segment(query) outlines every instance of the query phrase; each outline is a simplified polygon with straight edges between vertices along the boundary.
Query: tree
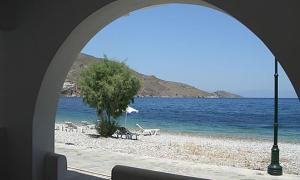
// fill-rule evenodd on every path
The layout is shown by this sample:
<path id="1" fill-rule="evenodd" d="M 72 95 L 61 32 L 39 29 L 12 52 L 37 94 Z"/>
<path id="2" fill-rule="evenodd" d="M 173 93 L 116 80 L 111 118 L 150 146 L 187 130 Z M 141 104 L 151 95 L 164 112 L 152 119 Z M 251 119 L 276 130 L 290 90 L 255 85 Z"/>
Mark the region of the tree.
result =
<path id="1" fill-rule="evenodd" d="M 125 111 L 129 103 L 133 102 L 134 98 L 141 86 L 141 84 L 134 71 L 129 68 L 124 62 L 119 62 L 110 60 L 106 56 L 104 60 L 88 65 L 88 67 L 82 70 L 79 77 L 78 84 L 81 91 L 81 96 L 83 96 L 83 101 L 91 107 L 96 108 L 97 114 L 100 120 L 100 122 L 97 128 L 101 136 L 107 137 L 112 135 L 116 130 L 118 126 L 116 119 L 118 117 Z"/>

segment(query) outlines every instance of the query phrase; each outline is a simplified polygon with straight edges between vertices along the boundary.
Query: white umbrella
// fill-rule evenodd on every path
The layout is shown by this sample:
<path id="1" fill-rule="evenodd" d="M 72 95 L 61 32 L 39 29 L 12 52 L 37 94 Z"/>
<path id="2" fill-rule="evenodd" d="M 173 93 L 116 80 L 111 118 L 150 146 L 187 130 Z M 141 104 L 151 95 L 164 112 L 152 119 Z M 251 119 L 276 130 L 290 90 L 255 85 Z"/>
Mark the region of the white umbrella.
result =
<path id="1" fill-rule="evenodd" d="M 132 112 L 138 113 L 139 111 L 129 106 L 126 108 L 126 112 L 125 123 L 125 128 L 126 128 L 127 114 L 128 113 L 134 113 Z"/>

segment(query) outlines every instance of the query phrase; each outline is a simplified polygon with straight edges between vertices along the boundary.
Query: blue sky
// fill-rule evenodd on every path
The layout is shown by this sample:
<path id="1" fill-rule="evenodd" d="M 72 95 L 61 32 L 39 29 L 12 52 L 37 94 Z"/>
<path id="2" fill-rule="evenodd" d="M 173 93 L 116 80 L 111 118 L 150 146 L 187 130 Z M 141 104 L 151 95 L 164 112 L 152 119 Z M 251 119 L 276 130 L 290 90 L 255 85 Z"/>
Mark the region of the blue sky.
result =
<path id="1" fill-rule="evenodd" d="M 124 16 L 116 20 L 97 33 L 84 48 L 81 52 L 102 58 L 104 54 L 111 58 L 123 60 L 133 69 L 141 73 L 149 75 L 154 75 L 161 79 L 186 83 L 203 90 L 209 91 L 224 90 L 242 95 L 246 97 L 273 97 L 273 88 L 274 58 L 272 54 L 259 38 L 255 36 L 252 32 L 239 22 L 233 18 L 225 14 L 209 8 L 193 5 L 170 4 L 151 8 L 147 8 L 133 12 L 128 16 Z M 295 91 L 285 73 L 280 66 L 279 73 L 279 92 L 280 97 L 296 97 Z"/>

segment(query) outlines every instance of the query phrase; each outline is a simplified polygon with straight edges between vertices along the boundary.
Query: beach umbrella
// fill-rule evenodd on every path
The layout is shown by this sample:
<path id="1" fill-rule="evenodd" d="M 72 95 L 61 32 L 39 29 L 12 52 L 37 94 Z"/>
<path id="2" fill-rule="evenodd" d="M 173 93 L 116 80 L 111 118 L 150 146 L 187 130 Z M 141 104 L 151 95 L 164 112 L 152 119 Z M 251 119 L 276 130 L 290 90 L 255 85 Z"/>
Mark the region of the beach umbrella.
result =
<path id="1" fill-rule="evenodd" d="M 139 111 L 129 106 L 126 108 L 125 114 L 126 112 L 125 123 L 125 127 L 126 129 L 127 115 L 129 113 L 134 113 L 132 112 L 138 113 Z"/>

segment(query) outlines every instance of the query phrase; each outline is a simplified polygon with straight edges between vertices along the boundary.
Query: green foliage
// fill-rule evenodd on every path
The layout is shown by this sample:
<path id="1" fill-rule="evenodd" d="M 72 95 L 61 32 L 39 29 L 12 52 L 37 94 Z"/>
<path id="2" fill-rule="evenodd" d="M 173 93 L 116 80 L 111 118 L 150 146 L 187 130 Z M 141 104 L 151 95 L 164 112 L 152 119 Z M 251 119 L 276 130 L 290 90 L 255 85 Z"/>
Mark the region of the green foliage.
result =
<path id="1" fill-rule="evenodd" d="M 129 103 L 132 102 L 134 97 L 137 93 L 141 86 L 141 84 L 135 73 L 124 63 L 122 63 L 105 58 L 105 59 L 96 63 L 90 64 L 87 68 L 83 69 L 80 75 L 79 79 L 77 83 L 81 91 L 81 95 L 83 96 L 83 101 L 91 107 L 96 108 L 98 115 L 101 121 L 98 126 L 108 127 L 113 129 L 112 126 L 116 126 L 117 124 L 114 119 L 120 116 L 126 109 Z M 107 134 L 111 134 L 110 130 L 109 130 Z M 107 136 L 103 135 L 101 131 L 100 135 Z"/>

